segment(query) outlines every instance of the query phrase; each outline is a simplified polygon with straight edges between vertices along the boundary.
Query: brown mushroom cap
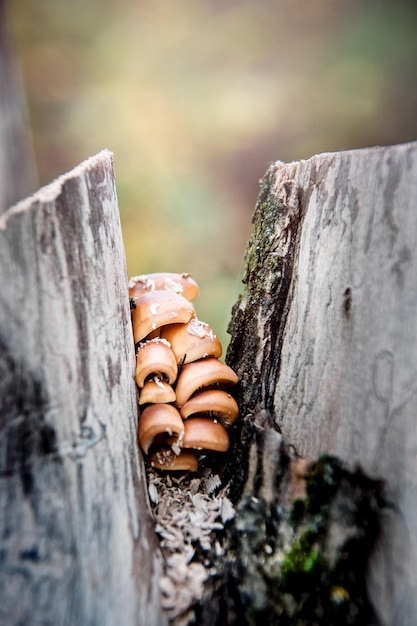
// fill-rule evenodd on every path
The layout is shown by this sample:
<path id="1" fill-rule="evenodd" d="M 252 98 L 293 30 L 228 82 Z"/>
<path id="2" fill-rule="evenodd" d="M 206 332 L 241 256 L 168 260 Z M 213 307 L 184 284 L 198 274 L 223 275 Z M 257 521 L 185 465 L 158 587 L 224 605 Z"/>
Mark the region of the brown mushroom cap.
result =
<path id="1" fill-rule="evenodd" d="M 154 440 L 157 435 L 167 433 L 181 439 L 184 432 L 184 423 L 177 409 L 171 405 L 158 403 L 159 404 L 151 404 L 144 409 L 139 418 L 138 431 L 138 437 L 140 445 L 144 453 L 148 454 L 150 448 Z"/>
<path id="2" fill-rule="evenodd" d="M 155 338 L 140 344 L 138 350 L 136 357 L 136 366 L 135 379 L 138 387 L 143 387 L 147 378 L 153 375 L 166 379 L 169 384 L 173 384 L 177 376 L 177 365 L 174 353 L 171 350 L 169 342 L 160 338 Z"/>
<path id="3" fill-rule="evenodd" d="M 234 398 L 228 392 L 218 389 L 211 389 L 197 392 L 181 407 L 180 412 L 182 418 L 186 419 L 195 414 L 205 414 L 212 418 L 218 419 L 226 428 L 235 422 L 238 416 L 239 412 L 238 406 Z"/>
<path id="4" fill-rule="evenodd" d="M 132 277 L 129 281 L 129 296 L 135 298 L 146 292 L 162 290 L 167 290 L 181 295 L 190 301 L 194 300 L 199 294 L 199 288 L 196 282 L 192 279 L 191 274 L 185 273 L 153 273 Z"/>
<path id="5" fill-rule="evenodd" d="M 161 448 L 152 454 L 150 461 L 151 466 L 158 469 L 172 471 L 196 471 L 198 467 L 198 460 L 195 452 L 191 450 L 184 450 L 178 455 L 175 454 L 171 448 Z"/>
<path id="6" fill-rule="evenodd" d="M 172 324 L 165 327 L 161 328 L 161 336 L 168 340 L 175 355 L 178 363 L 187 363 L 211 356 L 218 358 L 222 352 L 222 347 L 217 337 L 213 332 L 209 325 L 193 317 L 187 324 Z"/>
<path id="7" fill-rule="evenodd" d="M 206 417 L 195 417 L 187 420 L 184 424 L 185 429 L 183 439 L 181 445 L 183 449 L 192 448 L 198 450 L 207 450 L 219 452 L 224 452 L 228 450 L 229 446 L 229 437 L 224 427 L 218 422 Z"/>
<path id="8" fill-rule="evenodd" d="M 142 405 L 152 403 L 171 403 L 175 401 L 176 395 L 174 390 L 169 383 L 162 379 L 158 376 L 154 376 L 152 379 L 146 380 L 140 392 L 139 401 L 139 405 Z"/>
<path id="9" fill-rule="evenodd" d="M 136 307 L 132 312 L 132 319 L 134 338 L 135 344 L 143 340 L 150 333 L 167 324 L 180 323 L 187 323 L 195 314 L 194 307 L 187 299 L 180 295 L 169 291 L 155 291 L 151 292 L 146 292 L 136 298 Z"/>
<path id="10" fill-rule="evenodd" d="M 161 328 L 157 328 L 149 333 L 144 339 L 144 341 L 146 341 L 160 337 L 160 334 Z"/>
<path id="11" fill-rule="evenodd" d="M 214 358 L 209 357 L 204 359 L 187 364 L 183 366 L 178 377 L 176 387 L 176 406 L 182 407 L 185 403 L 197 389 L 217 385 L 227 386 L 237 384 L 238 378 L 234 371 L 224 363 Z"/>

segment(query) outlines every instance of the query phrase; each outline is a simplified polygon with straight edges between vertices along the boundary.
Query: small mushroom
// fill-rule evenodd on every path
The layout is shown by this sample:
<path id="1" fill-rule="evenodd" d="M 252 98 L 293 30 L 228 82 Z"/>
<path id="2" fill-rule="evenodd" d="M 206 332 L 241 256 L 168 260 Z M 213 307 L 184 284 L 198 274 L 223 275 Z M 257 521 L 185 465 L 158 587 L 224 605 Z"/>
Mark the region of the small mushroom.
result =
<path id="1" fill-rule="evenodd" d="M 171 448 L 161 448 L 153 453 L 150 459 L 150 465 L 155 468 L 170 471 L 196 471 L 198 467 L 198 460 L 195 452 L 191 450 L 182 450 L 179 455 L 176 455 Z"/>
<path id="2" fill-rule="evenodd" d="M 144 453 L 148 454 L 149 450 L 157 436 L 166 433 L 171 436 L 175 435 L 176 441 L 181 440 L 184 433 L 184 424 L 178 411 L 171 404 L 165 404 L 159 403 L 157 404 L 151 404 L 144 409 L 139 418 L 138 433 L 138 437 L 140 445 Z"/>
<path id="3" fill-rule="evenodd" d="M 142 388 L 147 378 L 155 375 L 162 379 L 166 379 L 171 386 L 176 379 L 178 370 L 175 356 L 170 347 L 169 341 L 159 338 L 155 338 L 139 344 L 136 360 L 136 368 L 135 379 L 138 387 Z"/>
<path id="4" fill-rule="evenodd" d="M 146 380 L 140 392 L 139 401 L 140 406 L 151 403 L 171 403 L 175 401 L 176 395 L 174 390 L 171 385 L 157 375 L 156 374 L 153 378 Z"/>
<path id="5" fill-rule="evenodd" d="M 199 288 L 196 282 L 192 278 L 190 273 L 152 273 L 151 274 L 141 275 L 132 277 L 129 281 L 129 296 L 135 298 L 146 292 L 150 292 L 162 290 L 167 290 L 181 295 L 190 301 L 194 300 L 199 294 Z"/>
<path id="6" fill-rule="evenodd" d="M 237 419 L 239 412 L 238 406 L 235 400 L 230 394 L 223 390 L 217 389 L 211 389 L 197 392 L 181 407 L 180 412 L 182 418 L 186 419 L 195 414 L 205 414 L 212 418 L 218 419 L 226 428 L 233 424 Z"/>
<path id="7" fill-rule="evenodd" d="M 194 392 L 201 388 L 217 385 L 222 386 L 234 385 L 238 382 L 238 378 L 234 371 L 224 363 L 214 358 L 211 357 L 190 363 L 183 366 L 178 377 L 176 385 L 176 406 L 181 408 Z"/>
<path id="8" fill-rule="evenodd" d="M 180 295 L 173 292 L 163 291 L 155 291 L 151 292 L 146 292 L 136 298 L 136 307 L 132 312 L 132 319 L 134 338 L 135 344 L 146 338 L 152 332 L 167 324 L 180 323 L 187 323 L 195 314 L 194 307 L 187 299 Z"/>
<path id="9" fill-rule="evenodd" d="M 218 452 L 224 452 L 228 450 L 229 446 L 229 437 L 224 427 L 218 422 L 206 417 L 195 417 L 187 420 L 184 424 L 185 431 L 181 445 L 184 449 L 192 448 L 198 450 L 206 450 Z"/>
<path id="10" fill-rule="evenodd" d="M 161 336 L 168 340 L 175 355 L 178 363 L 189 363 L 196 360 L 207 357 L 212 356 L 216 358 L 221 357 L 222 349 L 220 342 L 208 324 L 193 317 L 187 324 L 171 324 L 161 329 Z"/>

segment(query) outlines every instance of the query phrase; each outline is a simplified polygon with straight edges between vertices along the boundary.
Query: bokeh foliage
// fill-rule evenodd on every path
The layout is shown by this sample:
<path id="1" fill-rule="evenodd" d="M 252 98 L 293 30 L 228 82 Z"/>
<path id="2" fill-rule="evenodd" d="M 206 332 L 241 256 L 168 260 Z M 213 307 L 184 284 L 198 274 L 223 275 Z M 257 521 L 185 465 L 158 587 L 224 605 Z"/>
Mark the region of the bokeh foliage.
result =
<path id="1" fill-rule="evenodd" d="M 417 138 L 417 5 L 414 1 L 360 0 L 149 0 L 9 0 L 9 19 L 25 82 L 40 181 L 42 185 L 105 146 L 115 153 L 118 193 L 127 257 L 129 275 L 154 271 L 191 271 L 203 291 L 196 305 L 198 316 L 212 325 L 225 345 L 230 308 L 238 296 L 242 262 L 259 180 L 272 161 L 306 158 L 315 153 L 380 144 L 393 144 Z"/>

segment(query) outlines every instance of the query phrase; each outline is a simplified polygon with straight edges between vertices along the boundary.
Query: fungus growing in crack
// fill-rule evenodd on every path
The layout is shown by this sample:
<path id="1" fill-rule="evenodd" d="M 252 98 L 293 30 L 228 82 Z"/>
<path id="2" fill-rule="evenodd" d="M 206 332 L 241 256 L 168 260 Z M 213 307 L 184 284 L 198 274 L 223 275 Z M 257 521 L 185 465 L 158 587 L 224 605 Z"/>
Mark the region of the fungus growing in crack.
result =
<path id="1" fill-rule="evenodd" d="M 198 459 L 196 453 L 191 450 L 182 450 L 177 456 L 171 448 L 162 447 L 153 453 L 150 458 L 150 465 L 154 468 L 169 471 L 196 471 L 198 468 Z"/>
<path id="2" fill-rule="evenodd" d="M 199 389 L 212 386 L 229 386 L 234 385 L 238 382 L 238 378 L 234 371 L 226 364 L 211 357 L 184 365 L 181 369 L 176 385 L 176 406 L 181 408 L 190 397 Z"/>
<path id="3" fill-rule="evenodd" d="M 136 360 L 136 368 L 135 379 L 139 388 L 142 388 L 148 378 L 156 376 L 160 379 L 165 379 L 171 386 L 177 378 L 177 364 L 174 353 L 171 350 L 169 342 L 160 338 L 155 338 L 139 344 Z"/>
<path id="4" fill-rule="evenodd" d="M 228 450 L 229 446 L 229 437 L 224 427 L 218 422 L 207 417 L 194 417 L 185 421 L 184 426 L 184 434 L 181 445 L 185 449 L 191 448 L 200 451 L 207 451 L 224 452 Z"/>
<path id="5" fill-rule="evenodd" d="M 189 274 L 158 273 L 133 277 L 129 283 L 129 295 L 134 306 L 132 310 L 132 321 L 134 338 L 137 349 L 136 382 L 139 389 L 139 405 L 140 411 L 138 435 L 140 445 L 153 468 L 175 471 L 195 471 L 198 466 L 197 450 L 217 452 L 225 452 L 229 446 L 229 438 L 225 429 L 234 423 L 238 415 L 236 400 L 222 388 L 238 383 L 238 378 L 231 368 L 218 360 L 222 351 L 221 344 L 209 325 L 197 319 L 194 308 L 191 302 L 199 293 L 198 286 Z"/>
<path id="6" fill-rule="evenodd" d="M 166 291 L 153 291 L 151 292 L 146 292 L 137 297 L 135 301 L 136 307 L 132 312 L 132 319 L 134 338 L 135 344 L 145 339 L 148 335 L 162 326 L 175 323 L 187 323 L 195 314 L 193 305 L 184 297 L 174 292 Z"/>
<path id="7" fill-rule="evenodd" d="M 184 423 L 177 409 L 170 404 L 163 403 L 151 404 L 144 409 L 140 415 L 138 427 L 138 437 L 141 448 L 147 455 L 156 438 L 160 435 L 165 435 L 174 436 L 173 445 L 177 442 L 181 441 L 184 434 Z"/>
<path id="8" fill-rule="evenodd" d="M 153 378 L 146 380 L 140 392 L 139 401 L 140 406 L 152 403 L 152 404 L 159 403 L 173 403 L 177 397 L 172 386 L 160 377 L 156 375 Z"/>
<path id="9" fill-rule="evenodd" d="M 146 292 L 163 291 L 169 291 L 181 295 L 190 301 L 194 300 L 199 294 L 199 288 L 196 282 L 192 278 L 190 273 L 152 273 L 151 274 L 141 275 L 132 277 L 129 281 L 129 297 L 136 298 Z"/>
<path id="10" fill-rule="evenodd" d="M 193 317 L 187 324 L 172 324 L 161 329 L 161 336 L 168 340 L 175 355 L 178 363 L 188 363 L 211 356 L 217 358 L 221 356 L 222 350 L 220 342 L 208 324 Z"/>
<path id="11" fill-rule="evenodd" d="M 219 420 L 225 428 L 230 427 L 237 419 L 239 412 L 238 406 L 235 400 L 230 394 L 223 390 L 219 389 L 210 389 L 197 392 L 180 408 L 181 417 L 185 420 L 194 415 L 206 415 L 212 418 Z"/>

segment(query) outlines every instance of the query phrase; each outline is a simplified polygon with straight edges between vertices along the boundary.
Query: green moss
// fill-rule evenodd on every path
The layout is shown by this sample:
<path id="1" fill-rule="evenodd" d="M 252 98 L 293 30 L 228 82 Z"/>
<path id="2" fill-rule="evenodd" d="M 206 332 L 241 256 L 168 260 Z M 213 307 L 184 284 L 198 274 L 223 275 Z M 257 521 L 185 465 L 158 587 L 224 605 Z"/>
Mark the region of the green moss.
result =
<path id="1" fill-rule="evenodd" d="M 286 554 L 282 564 L 281 576 L 284 584 L 290 575 L 297 574 L 309 574 L 314 573 L 317 568 L 321 566 L 322 561 L 320 558 L 320 553 L 314 541 L 314 533 L 307 533 L 297 540 Z"/>
<path id="2" fill-rule="evenodd" d="M 376 625 L 375 615 L 367 594 L 365 575 L 368 554 L 377 535 L 379 510 L 381 503 L 378 483 L 367 478 L 360 472 L 349 473 L 335 457 L 325 456 L 312 465 L 307 477 L 307 499 L 296 501 L 290 511 L 285 511 L 276 505 L 269 506 L 260 498 L 250 498 L 242 504 L 237 521 L 237 552 L 244 565 L 239 574 L 239 583 L 248 624 L 278 624 L 282 626 L 346 626 L 356 624 Z"/>

